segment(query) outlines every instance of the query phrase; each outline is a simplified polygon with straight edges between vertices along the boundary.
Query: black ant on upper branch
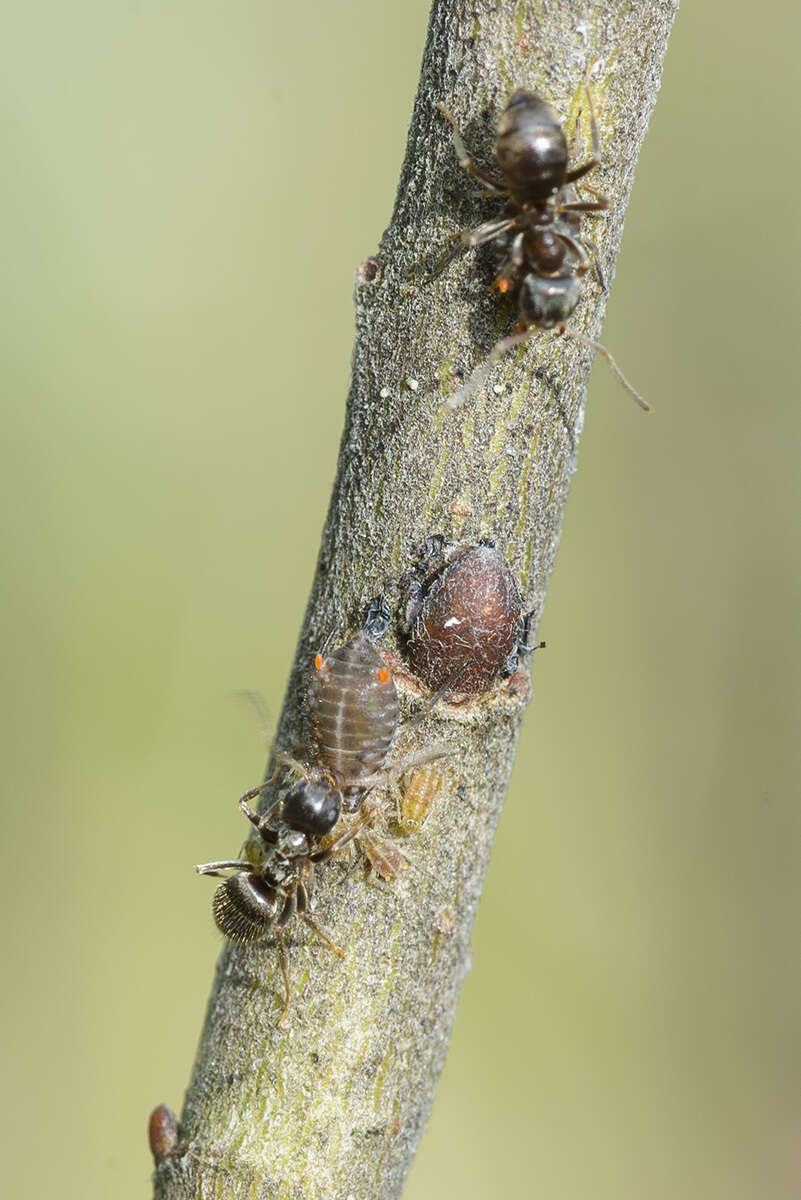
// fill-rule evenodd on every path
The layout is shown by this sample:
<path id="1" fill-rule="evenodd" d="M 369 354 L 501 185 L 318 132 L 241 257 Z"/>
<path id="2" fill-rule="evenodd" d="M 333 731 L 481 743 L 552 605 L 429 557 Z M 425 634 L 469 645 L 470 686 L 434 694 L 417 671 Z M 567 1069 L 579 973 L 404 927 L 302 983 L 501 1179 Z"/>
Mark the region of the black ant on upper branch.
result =
<path id="1" fill-rule="evenodd" d="M 585 184 L 593 200 L 578 199 L 573 186 L 600 165 L 601 149 L 589 78 L 597 60 L 589 65 L 583 81 L 588 100 L 592 147 L 591 158 L 571 168 L 565 133 L 554 111 L 538 94 L 522 89 L 513 92 L 498 122 L 495 139 L 495 163 L 503 178 L 495 179 L 476 163 L 461 135 L 454 117 L 441 103 L 439 109 L 452 126 L 454 145 L 462 168 L 475 178 L 491 195 L 506 199 L 506 215 L 453 235 L 467 249 L 502 238 L 506 240 L 509 256 L 494 284 L 502 294 L 517 288 L 520 321 L 517 330 L 497 343 L 486 360 L 447 400 L 444 406 L 454 411 L 480 386 L 506 351 L 526 341 L 536 329 L 552 329 L 567 335 L 605 357 L 623 386 L 646 412 L 651 408 L 630 384 L 604 346 L 565 324 L 581 298 L 581 280 L 589 268 L 596 248 L 581 234 L 581 214 L 603 212 L 609 208 L 609 200 Z"/>

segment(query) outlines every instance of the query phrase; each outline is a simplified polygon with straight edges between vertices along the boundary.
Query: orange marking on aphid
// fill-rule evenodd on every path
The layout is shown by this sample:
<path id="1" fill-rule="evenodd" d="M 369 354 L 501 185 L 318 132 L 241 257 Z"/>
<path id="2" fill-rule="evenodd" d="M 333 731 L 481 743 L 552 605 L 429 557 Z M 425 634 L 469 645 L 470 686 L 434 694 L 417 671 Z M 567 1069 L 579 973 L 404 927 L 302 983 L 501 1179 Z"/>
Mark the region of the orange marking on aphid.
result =
<path id="1" fill-rule="evenodd" d="M 501 278 L 498 282 L 497 286 L 499 291 L 503 294 L 507 293 L 510 289 L 512 285 L 510 280 L 506 278 Z"/>
<path id="2" fill-rule="evenodd" d="M 324 661 L 323 656 L 318 653 L 314 658 L 314 665 L 316 670 L 320 671 L 324 665 Z"/>
<path id="3" fill-rule="evenodd" d="M 377 677 L 380 682 L 385 683 L 390 679 L 390 670 L 385 666 L 378 669 L 377 673 Z"/>

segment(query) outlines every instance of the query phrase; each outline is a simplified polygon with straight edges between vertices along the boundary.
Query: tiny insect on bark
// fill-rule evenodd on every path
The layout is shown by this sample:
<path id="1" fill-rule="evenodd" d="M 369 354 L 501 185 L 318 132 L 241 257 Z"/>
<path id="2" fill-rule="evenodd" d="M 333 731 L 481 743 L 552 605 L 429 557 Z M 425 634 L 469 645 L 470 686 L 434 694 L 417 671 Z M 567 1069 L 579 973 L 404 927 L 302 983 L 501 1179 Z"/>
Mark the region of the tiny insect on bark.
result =
<path id="1" fill-rule="evenodd" d="M 435 762 L 417 768 L 411 772 L 402 791 L 400 803 L 400 820 L 403 831 L 409 833 L 417 832 L 424 824 L 438 795 L 441 791 L 444 778 L 444 769 L 441 763 Z"/>
<path id="2" fill-rule="evenodd" d="M 453 140 L 460 165 L 490 194 L 506 201 L 506 214 L 454 235 L 463 249 L 502 239 L 507 248 L 507 260 L 494 283 L 500 292 L 517 291 L 519 319 L 518 331 L 498 342 L 482 365 L 445 402 L 445 407 L 455 411 L 487 378 L 504 353 L 527 340 L 539 328 L 567 335 L 604 357 L 621 383 L 646 412 L 651 408 L 631 385 L 605 347 L 566 324 L 580 301 L 583 281 L 596 250 L 581 231 L 581 217 L 609 209 L 609 200 L 585 184 L 593 199 L 581 198 L 574 186 L 601 164 L 601 149 L 590 84 L 592 62 L 583 80 L 588 102 L 593 154 L 583 163 L 570 167 L 566 135 L 553 109 L 538 94 L 521 88 L 512 94 L 498 122 L 495 140 L 495 163 L 499 177 L 484 171 L 475 161 L 460 134 L 456 120 L 442 104 L 437 105 L 453 129 Z"/>

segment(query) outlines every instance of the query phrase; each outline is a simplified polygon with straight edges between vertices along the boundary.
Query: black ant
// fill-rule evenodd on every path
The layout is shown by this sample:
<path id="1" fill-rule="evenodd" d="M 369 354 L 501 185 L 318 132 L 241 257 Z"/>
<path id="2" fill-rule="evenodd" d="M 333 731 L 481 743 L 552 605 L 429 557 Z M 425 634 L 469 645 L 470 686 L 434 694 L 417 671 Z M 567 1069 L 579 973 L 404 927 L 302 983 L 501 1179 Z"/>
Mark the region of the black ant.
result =
<path id="1" fill-rule="evenodd" d="M 391 878 L 392 849 L 369 838 L 368 829 L 382 809 L 368 805 L 352 826 L 338 836 L 333 832 L 343 811 L 354 813 L 360 808 L 369 792 L 388 774 L 386 764 L 399 724 L 398 698 L 392 674 L 373 641 L 387 630 L 392 616 L 383 596 L 371 602 L 364 624 L 351 639 L 330 653 L 317 653 L 308 694 L 309 715 L 315 734 L 315 765 L 309 768 L 274 746 L 275 773 L 267 780 L 243 794 L 238 806 L 254 827 L 259 839 L 246 842 L 241 858 L 197 865 L 198 874 L 217 876 L 233 870 L 213 895 L 213 916 L 218 929 L 235 943 L 246 944 L 274 934 L 284 986 L 284 1006 L 278 1025 L 283 1024 L 289 1011 L 290 991 L 283 931 L 298 916 L 339 956 L 345 954 L 314 921 L 308 910 L 316 865 L 338 854 L 352 842 L 366 838 L 365 853 L 380 875 Z M 301 778 L 261 816 L 248 804 L 273 784 L 285 766 Z M 411 758 L 395 770 L 400 772 L 444 753 L 439 747 Z"/>
<path id="2" fill-rule="evenodd" d="M 536 329 L 553 329 L 569 336 L 605 357 L 621 383 L 646 412 L 651 408 L 629 383 L 606 348 L 566 324 L 581 298 L 581 279 L 588 270 L 594 248 L 580 232 L 580 214 L 606 211 L 610 200 L 588 187 L 595 199 L 578 199 L 572 186 L 599 166 L 601 150 L 589 79 L 596 60 L 587 68 L 584 85 L 588 100 L 593 155 L 581 165 L 569 167 L 569 153 L 564 131 L 553 109 L 537 94 L 520 88 L 512 94 L 497 124 L 494 159 L 503 179 L 497 180 L 480 168 L 466 146 L 453 116 L 441 103 L 439 109 L 452 126 L 454 145 L 462 168 L 479 181 L 489 193 L 507 200 L 507 215 L 454 235 L 466 249 L 511 236 L 507 260 L 494 284 L 503 294 L 517 287 L 520 322 L 516 332 L 498 342 L 487 359 L 444 403 L 451 410 L 458 408 L 487 377 L 503 353 L 527 340 Z"/>

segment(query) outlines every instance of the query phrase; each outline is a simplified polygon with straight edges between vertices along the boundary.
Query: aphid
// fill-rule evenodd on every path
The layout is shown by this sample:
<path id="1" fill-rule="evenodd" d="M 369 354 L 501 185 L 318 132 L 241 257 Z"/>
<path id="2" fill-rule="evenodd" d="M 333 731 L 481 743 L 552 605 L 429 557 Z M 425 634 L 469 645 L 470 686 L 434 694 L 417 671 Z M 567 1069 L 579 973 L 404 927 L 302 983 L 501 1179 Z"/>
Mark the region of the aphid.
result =
<path id="1" fill-rule="evenodd" d="M 506 215 L 455 235 L 463 247 L 474 247 L 503 238 L 509 255 L 494 284 L 503 293 L 517 289 L 519 324 L 516 332 L 498 342 L 486 360 L 444 404 L 451 410 L 458 408 L 489 375 L 503 353 L 528 339 L 537 328 L 566 334 L 605 357 L 623 386 L 646 412 L 650 407 L 629 383 L 606 348 L 566 324 L 579 303 L 583 277 L 589 268 L 594 248 L 580 232 L 581 214 L 606 211 L 610 202 L 587 185 L 593 200 L 580 199 L 572 186 L 599 166 L 601 150 L 589 81 L 594 61 L 585 74 L 593 152 L 586 162 L 570 168 L 568 147 L 563 128 L 552 108 L 537 94 L 520 88 L 512 94 L 497 124 L 495 142 L 495 163 L 502 178 L 494 177 L 479 167 L 463 141 L 454 117 L 440 104 L 439 109 L 454 129 L 453 138 L 460 165 L 494 196 L 506 198 Z"/>
<path id="2" fill-rule="evenodd" d="M 150 1149 L 154 1159 L 157 1164 L 176 1150 L 179 1140 L 179 1130 L 175 1116 L 166 1105 L 162 1104 L 154 1109 L 150 1116 L 148 1124 L 148 1136 Z"/>
<path id="3" fill-rule="evenodd" d="M 345 811 L 356 811 L 365 792 L 374 785 L 383 771 L 397 732 L 399 720 L 398 696 L 392 674 L 373 640 L 387 630 L 391 617 L 386 601 L 380 598 L 371 604 L 364 626 L 346 643 L 328 654 L 316 654 L 308 695 L 308 713 L 316 740 L 315 757 L 342 793 Z"/>
<path id="4" fill-rule="evenodd" d="M 401 795 L 400 804 L 400 821 L 404 832 L 413 833 L 419 830 L 427 818 L 437 796 L 441 790 L 444 777 L 444 770 L 440 762 L 433 762 L 414 769 L 410 774 Z"/>
<path id="5" fill-rule="evenodd" d="M 371 867 L 381 879 L 389 881 L 393 880 L 406 868 L 407 864 L 405 857 L 397 847 L 390 842 L 381 840 L 370 831 L 365 831 L 358 837 L 358 843 Z"/>
<path id="6" fill-rule="evenodd" d="M 406 616 L 409 629 L 406 651 L 409 666 L 421 681 L 432 690 L 441 688 L 454 678 L 459 692 L 476 694 L 492 690 L 499 676 L 508 677 L 517 672 L 520 655 L 540 647 L 527 644 L 531 614 L 524 614 L 520 590 L 507 561 L 491 542 L 483 542 L 457 552 L 429 582 L 412 579 Z"/>

